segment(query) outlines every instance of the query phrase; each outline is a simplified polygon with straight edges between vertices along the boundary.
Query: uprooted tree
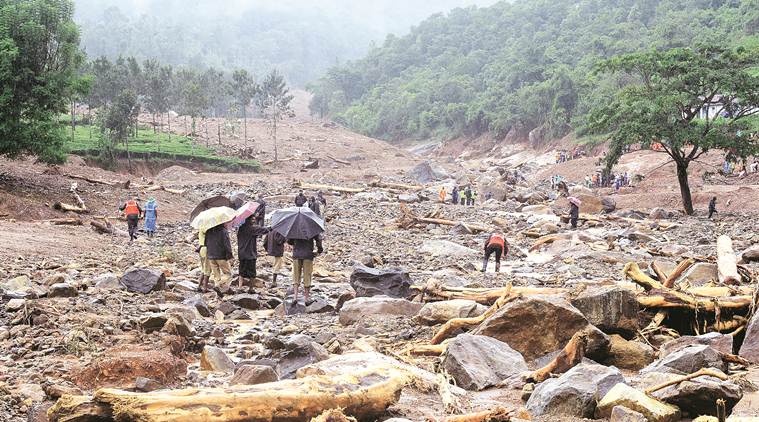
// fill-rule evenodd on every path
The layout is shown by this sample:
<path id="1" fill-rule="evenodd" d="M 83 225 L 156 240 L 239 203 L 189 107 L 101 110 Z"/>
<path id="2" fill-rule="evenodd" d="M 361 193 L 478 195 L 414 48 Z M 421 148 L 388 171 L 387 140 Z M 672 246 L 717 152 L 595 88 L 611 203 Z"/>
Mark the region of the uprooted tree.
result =
<path id="1" fill-rule="evenodd" d="M 711 47 L 681 48 L 664 51 L 653 51 L 623 55 L 601 62 L 596 69 L 601 73 L 622 73 L 634 82 L 620 90 L 609 103 L 598 107 L 591 113 L 588 130 L 599 133 L 610 133 L 610 146 L 606 161 L 608 171 L 617 163 L 627 145 L 636 144 L 646 147 L 657 142 L 675 163 L 684 208 L 687 214 L 693 215 L 693 207 L 688 179 L 688 168 L 690 163 L 711 149 L 722 149 L 734 158 L 745 158 L 759 151 L 759 142 L 749 134 L 746 118 L 759 113 L 759 77 L 755 70 L 759 62 L 759 50 L 739 48 L 734 50 Z"/>

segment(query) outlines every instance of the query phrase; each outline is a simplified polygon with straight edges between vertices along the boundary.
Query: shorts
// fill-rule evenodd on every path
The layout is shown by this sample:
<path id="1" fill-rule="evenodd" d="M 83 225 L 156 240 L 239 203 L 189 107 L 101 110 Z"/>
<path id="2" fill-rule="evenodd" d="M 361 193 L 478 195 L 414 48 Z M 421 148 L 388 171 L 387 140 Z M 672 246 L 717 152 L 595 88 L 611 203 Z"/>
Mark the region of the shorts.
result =
<path id="1" fill-rule="evenodd" d="M 240 259 L 239 266 L 239 276 L 245 278 L 256 278 L 256 259 Z"/>
<path id="2" fill-rule="evenodd" d="M 274 261 L 272 269 L 273 274 L 274 273 L 279 273 L 282 269 L 284 266 L 284 258 L 285 257 L 282 256 L 278 257 L 274 257 Z"/>

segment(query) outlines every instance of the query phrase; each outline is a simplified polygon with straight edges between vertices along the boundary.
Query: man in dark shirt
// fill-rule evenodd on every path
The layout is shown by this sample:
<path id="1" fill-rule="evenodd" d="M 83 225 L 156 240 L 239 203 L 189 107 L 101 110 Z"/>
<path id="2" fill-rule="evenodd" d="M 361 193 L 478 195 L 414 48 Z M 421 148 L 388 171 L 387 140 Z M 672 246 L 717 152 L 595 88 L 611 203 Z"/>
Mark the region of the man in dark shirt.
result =
<path id="1" fill-rule="evenodd" d="M 205 238 L 206 253 L 212 276 L 212 280 L 217 290 L 222 294 L 228 292 L 231 282 L 231 269 L 229 261 L 233 257 L 231 244 L 228 233 L 224 225 L 219 225 L 206 231 Z"/>
<path id="2" fill-rule="evenodd" d="M 274 231 L 270 231 L 266 236 L 264 240 L 266 250 L 268 255 L 273 257 L 274 261 L 272 269 L 272 287 L 276 286 L 277 282 L 277 278 L 284 264 L 283 254 L 284 256 L 284 246 L 287 239 L 278 232 Z"/>
<path id="3" fill-rule="evenodd" d="M 315 197 L 314 198 L 313 196 L 309 198 L 308 203 L 308 207 L 315 213 L 321 217 L 321 213 L 320 204 Z"/>
<path id="4" fill-rule="evenodd" d="M 716 208 L 717 198 L 713 196 L 709 203 L 708 210 L 709 213 L 708 218 L 711 219 L 714 213 L 718 213 L 717 212 Z"/>
<path id="5" fill-rule="evenodd" d="M 307 240 L 287 240 L 293 247 L 293 279 L 294 303 L 297 304 L 298 300 L 298 291 L 302 274 L 304 289 L 304 300 L 307 305 L 310 299 L 310 289 L 312 280 L 313 266 L 313 261 L 316 255 L 323 253 L 323 249 L 321 236 L 319 235 Z M 314 246 L 317 250 L 315 255 L 314 251 Z"/>
<path id="6" fill-rule="evenodd" d="M 246 279 L 249 281 L 251 293 L 253 290 L 253 283 L 256 276 L 257 244 L 257 240 L 258 236 L 264 235 L 268 232 L 267 228 L 256 225 L 256 215 L 254 214 L 247 218 L 244 223 L 238 229 L 237 235 L 238 243 L 239 275 L 238 280 L 238 287 L 242 288 Z"/>
<path id="7" fill-rule="evenodd" d="M 296 197 L 295 200 L 295 204 L 297 207 L 301 207 L 305 205 L 307 201 L 307 197 L 304 195 L 303 191 L 300 191 Z"/>

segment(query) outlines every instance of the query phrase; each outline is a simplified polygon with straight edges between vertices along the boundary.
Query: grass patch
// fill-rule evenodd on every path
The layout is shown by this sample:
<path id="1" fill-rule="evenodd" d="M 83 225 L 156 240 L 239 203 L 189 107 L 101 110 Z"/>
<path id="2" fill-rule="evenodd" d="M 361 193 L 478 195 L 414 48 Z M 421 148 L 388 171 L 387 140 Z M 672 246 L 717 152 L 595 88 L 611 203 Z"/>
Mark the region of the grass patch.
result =
<path id="1" fill-rule="evenodd" d="M 189 137 L 159 132 L 155 133 L 152 129 L 139 128 L 136 137 L 129 139 L 128 148 L 129 152 L 135 156 L 175 161 L 204 163 L 212 166 L 229 170 L 249 170 L 256 171 L 260 170 L 260 163 L 255 160 L 247 160 L 217 154 L 214 150 L 198 144 L 194 144 Z M 72 139 L 69 127 L 66 140 L 65 149 L 67 153 L 86 155 L 96 155 L 99 148 L 97 136 L 99 128 L 86 125 L 77 125 Z M 126 145 L 118 144 L 115 151 L 121 156 L 125 156 L 127 150 Z"/>
<path id="2" fill-rule="evenodd" d="M 601 134 L 597 135 L 587 135 L 579 137 L 575 141 L 576 144 L 587 147 L 592 148 L 602 144 L 608 140 L 608 134 Z"/>

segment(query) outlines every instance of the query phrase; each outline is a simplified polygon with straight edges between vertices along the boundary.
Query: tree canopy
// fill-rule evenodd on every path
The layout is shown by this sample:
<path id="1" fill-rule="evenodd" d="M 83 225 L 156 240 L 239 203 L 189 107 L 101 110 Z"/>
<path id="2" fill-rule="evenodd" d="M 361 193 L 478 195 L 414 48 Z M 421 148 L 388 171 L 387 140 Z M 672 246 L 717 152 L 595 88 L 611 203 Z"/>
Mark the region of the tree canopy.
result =
<path id="1" fill-rule="evenodd" d="M 79 81 L 78 68 L 83 58 L 78 48 L 79 38 L 77 27 L 72 21 L 73 4 L 66 0 L 0 0 L 0 102 L 0 154 L 13 158 L 25 154 L 35 155 L 44 160 L 54 162 L 63 160 L 61 150 L 64 134 L 58 122 L 59 113 L 65 112 L 68 99 L 81 94 L 87 87 L 87 83 Z"/>
<path id="2" fill-rule="evenodd" d="M 654 48 L 662 50 L 692 46 L 701 43 L 716 45 L 735 45 L 747 37 L 755 37 L 759 28 L 759 0 L 525 0 L 517 2 L 501 2 L 487 8 L 458 9 L 428 18 L 403 37 L 389 36 L 383 44 L 369 52 L 363 59 L 331 68 L 324 77 L 309 86 L 314 95 L 311 110 L 368 135 L 390 140 L 410 138 L 447 138 L 478 135 L 489 132 L 501 137 L 514 130 L 524 135 L 533 131 L 538 140 L 559 137 L 585 125 L 589 110 L 595 105 L 608 101 L 626 81 L 618 74 L 596 74 L 592 72 L 595 63 L 615 56 Z"/>

